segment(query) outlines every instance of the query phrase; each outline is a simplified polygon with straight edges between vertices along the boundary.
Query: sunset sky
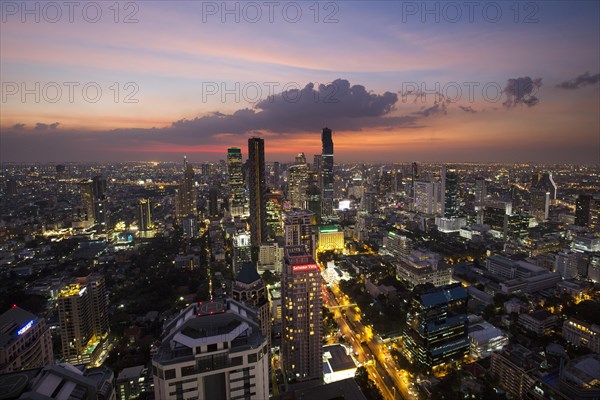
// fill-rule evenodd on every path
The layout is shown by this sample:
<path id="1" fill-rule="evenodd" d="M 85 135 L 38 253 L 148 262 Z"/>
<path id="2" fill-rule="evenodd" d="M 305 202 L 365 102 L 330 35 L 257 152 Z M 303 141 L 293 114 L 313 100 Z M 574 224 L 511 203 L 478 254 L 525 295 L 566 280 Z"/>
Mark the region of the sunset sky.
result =
<path id="1" fill-rule="evenodd" d="M 336 162 L 446 161 L 600 163 L 600 1 L 479 2 L 472 10 L 468 3 L 386 1 L 290 2 L 170 2 L 152 1 L 80 3 L 71 11 L 61 2 L 2 2 L 0 78 L 2 82 L 0 156 L 2 162 L 179 160 L 185 153 L 191 161 L 224 159 L 227 147 L 238 146 L 246 152 L 248 136 L 263 136 L 268 160 L 291 161 L 300 150 L 310 155 L 320 152 L 320 129 L 327 124 L 334 132 Z"/>

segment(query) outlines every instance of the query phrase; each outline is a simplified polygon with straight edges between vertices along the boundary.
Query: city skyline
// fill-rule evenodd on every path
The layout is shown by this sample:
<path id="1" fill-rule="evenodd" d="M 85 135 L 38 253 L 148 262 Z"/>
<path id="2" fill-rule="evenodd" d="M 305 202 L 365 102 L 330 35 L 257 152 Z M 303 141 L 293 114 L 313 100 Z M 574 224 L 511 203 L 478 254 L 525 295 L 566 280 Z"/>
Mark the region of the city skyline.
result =
<path id="1" fill-rule="evenodd" d="M 193 161 L 222 159 L 230 146 L 244 148 L 249 137 L 262 136 L 268 161 L 292 161 L 296 153 L 320 154 L 319 132 L 325 125 L 334 130 L 337 162 L 393 161 L 599 163 L 600 155 L 598 82 L 600 78 L 598 6 L 596 2 L 505 3 L 485 2 L 475 9 L 434 3 L 404 2 L 358 2 L 286 3 L 272 13 L 260 2 L 255 10 L 243 3 L 133 2 L 101 5 L 96 22 L 92 10 L 56 10 L 41 3 L 4 2 L 2 13 L 2 65 L 1 157 L 4 162 L 135 161 L 178 161 L 185 154 Z"/>

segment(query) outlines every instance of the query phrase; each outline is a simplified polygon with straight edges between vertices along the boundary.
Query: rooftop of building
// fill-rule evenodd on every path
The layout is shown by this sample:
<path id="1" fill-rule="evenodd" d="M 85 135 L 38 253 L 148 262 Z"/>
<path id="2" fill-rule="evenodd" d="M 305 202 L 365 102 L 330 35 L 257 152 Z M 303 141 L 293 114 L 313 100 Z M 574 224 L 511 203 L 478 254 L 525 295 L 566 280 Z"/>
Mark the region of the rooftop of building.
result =
<path id="1" fill-rule="evenodd" d="M 261 278 L 254 263 L 250 262 L 244 262 L 239 272 L 236 277 L 236 282 L 240 282 L 246 284 L 251 284 L 260 280 Z"/>
<path id="2" fill-rule="evenodd" d="M 356 382 L 353 378 L 350 378 L 324 385 L 315 386 L 308 388 L 295 390 L 290 396 L 284 396 L 284 399 L 289 400 L 338 400 L 342 399 L 347 400 L 367 400 Z"/>
<path id="3" fill-rule="evenodd" d="M 256 319 L 256 311 L 242 303 L 229 299 L 219 299 L 206 302 L 199 302 L 191 305 L 181 311 L 179 315 L 169 322 L 164 331 L 165 335 L 154 360 L 162 364 L 170 364 L 194 359 L 193 348 L 199 346 L 225 342 L 229 342 L 229 352 L 236 352 L 258 347 L 264 342 L 265 338 Z"/>
<path id="4" fill-rule="evenodd" d="M 504 331 L 485 321 L 480 321 L 469 325 L 468 335 L 472 338 L 478 342 L 483 342 L 504 335 Z"/>
<path id="5" fill-rule="evenodd" d="M 577 386 L 598 390 L 600 387 L 600 355 L 596 354 L 589 354 L 573 360 L 566 365 L 563 376 L 566 381 Z"/>
<path id="6" fill-rule="evenodd" d="M 53 399 L 66 400 L 84 400 L 100 398 L 110 398 L 110 394 L 114 391 L 112 384 L 113 374 L 111 370 L 105 367 L 99 367 L 86 369 L 84 365 L 59 364 L 0 375 L 0 400 L 49 400 Z"/>
<path id="7" fill-rule="evenodd" d="M 37 316 L 15 305 L 0 316 L 0 347 L 4 347 L 15 341 L 38 320 Z"/>
<path id="8" fill-rule="evenodd" d="M 542 322 L 554 317 L 554 318 L 558 318 L 556 316 L 547 310 L 543 309 L 541 310 L 537 310 L 527 314 L 522 314 L 523 317 L 528 316 L 540 322 Z"/>
<path id="9" fill-rule="evenodd" d="M 329 373 L 347 370 L 349 369 L 356 368 L 356 365 L 352 358 L 348 353 L 345 347 L 340 344 L 334 344 L 334 345 L 323 346 L 323 353 L 324 357 L 327 361 L 324 364 L 324 372 Z"/>
<path id="10" fill-rule="evenodd" d="M 435 288 L 427 291 L 419 296 L 422 304 L 427 307 L 432 307 L 438 305 L 444 304 L 450 301 L 461 299 L 466 299 L 468 296 L 466 290 L 462 285 L 458 284 L 449 285 Z"/>
<path id="11" fill-rule="evenodd" d="M 123 369 L 119 374 L 117 380 L 117 382 L 123 382 L 133 380 L 137 380 L 143 373 L 144 369 L 144 365 L 138 365 L 140 366 L 135 366 Z"/>

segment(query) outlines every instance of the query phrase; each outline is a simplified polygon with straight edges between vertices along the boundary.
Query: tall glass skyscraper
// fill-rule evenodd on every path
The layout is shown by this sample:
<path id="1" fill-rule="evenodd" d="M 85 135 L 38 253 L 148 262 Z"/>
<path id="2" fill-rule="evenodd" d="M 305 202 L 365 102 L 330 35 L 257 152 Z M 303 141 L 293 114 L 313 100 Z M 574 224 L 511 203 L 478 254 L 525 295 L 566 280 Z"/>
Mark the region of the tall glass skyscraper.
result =
<path id="1" fill-rule="evenodd" d="M 321 171 L 322 204 L 321 214 L 323 218 L 327 219 L 329 217 L 333 216 L 334 210 L 333 204 L 334 194 L 334 147 L 332 139 L 332 131 L 326 127 L 322 131 L 322 148 Z"/>
<path id="2" fill-rule="evenodd" d="M 253 137 L 248 140 L 248 160 L 249 164 L 248 175 L 248 179 L 250 207 L 250 223 L 252 254 L 252 261 L 257 262 L 261 243 L 266 241 L 267 236 L 266 217 L 266 189 L 265 174 L 264 139 Z"/>
<path id="3" fill-rule="evenodd" d="M 242 153 L 240 148 L 234 147 L 228 148 L 227 157 L 228 179 L 230 194 L 230 211 L 232 216 L 242 216 L 245 212 L 244 181 L 242 167 Z"/>

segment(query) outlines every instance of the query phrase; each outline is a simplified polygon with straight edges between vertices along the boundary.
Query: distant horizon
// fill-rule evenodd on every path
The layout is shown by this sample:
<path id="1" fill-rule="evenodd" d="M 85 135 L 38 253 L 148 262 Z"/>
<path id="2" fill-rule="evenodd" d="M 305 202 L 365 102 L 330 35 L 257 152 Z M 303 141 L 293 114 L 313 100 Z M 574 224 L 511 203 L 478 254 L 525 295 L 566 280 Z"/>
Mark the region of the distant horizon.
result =
<path id="1" fill-rule="evenodd" d="M 174 154 L 200 155 L 207 160 L 218 160 L 229 145 L 244 149 L 248 136 L 263 136 L 268 159 L 285 160 L 300 151 L 310 154 L 320 152 L 319 130 L 327 124 L 334 132 L 335 158 L 347 162 L 375 162 L 382 159 L 463 160 L 473 162 L 600 163 L 600 23 L 600 2 L 486 2 L 471 9 L 463 4 L 432 2 L 438 12 L 427 11 L 421 2 L 291 2 L 271 14 L 264 4 L 232 2 L 228 12 L 226 2 L 149 2 L 114 3 L 94 3 L 99 10 L 95 19 L 77 9 L 73 16 L 63 3 L 49 3 L 53 7 L 12 1 L 3 9 L 0 40 L 2 95 L 0 113 L 0 161 L 105 160 L 109 162 L 136 159 L 145 161 L 173 159 Z M 22 11 L 37 5 L 41 13 Z"/>

